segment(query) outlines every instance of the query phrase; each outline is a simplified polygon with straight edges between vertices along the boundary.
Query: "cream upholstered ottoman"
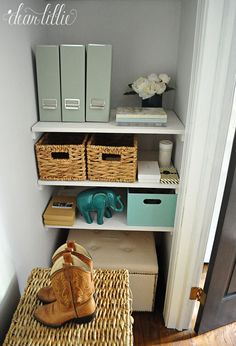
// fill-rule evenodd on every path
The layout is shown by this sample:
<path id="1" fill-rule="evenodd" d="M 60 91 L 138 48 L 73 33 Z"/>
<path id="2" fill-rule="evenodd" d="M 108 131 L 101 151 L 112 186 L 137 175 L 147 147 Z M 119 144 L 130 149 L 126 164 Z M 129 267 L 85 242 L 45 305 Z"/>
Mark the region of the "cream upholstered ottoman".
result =
<path id="1" fill-rule="evenodd" d="M 158 270 L 158 265 L 153 232 L 134 232 L 95 230 L 76 230 L 74 229 L 69 231 L 68 240 L 74 240 L 86 248 L 92 256 L 94 263 L 94 268 L 107 269 L 129 269 L 130 286 L 133 297 L 133 311 L 152 311 L 154 307 Z"/>

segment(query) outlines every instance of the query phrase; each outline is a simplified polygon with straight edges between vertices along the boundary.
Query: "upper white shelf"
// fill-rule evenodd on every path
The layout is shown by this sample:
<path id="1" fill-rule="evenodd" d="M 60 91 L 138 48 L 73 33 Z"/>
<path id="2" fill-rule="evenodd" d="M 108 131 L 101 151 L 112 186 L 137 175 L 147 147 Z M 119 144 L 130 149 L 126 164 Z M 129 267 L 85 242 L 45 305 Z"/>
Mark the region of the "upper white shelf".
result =
<path id="1" fill-rule="evenodd" d="M 163 127 L 134 126 L 120 126 L 116 124 L 114 115 L 114 111 L 112 111 L 111 116 L 111 121 L 107 123 L 89 122 L 80 123 L 60 122 L 37 122 L 32 128 L 32 133 L 47 132 L 69 132 L 92 133 L 124 133 L 157 134 L 173 134 L 184 135 L 184 127 L 182 123 L 174 112 L 170 110 L 166 110 L 168 118 L 167 122 L 167 126 Z"/>

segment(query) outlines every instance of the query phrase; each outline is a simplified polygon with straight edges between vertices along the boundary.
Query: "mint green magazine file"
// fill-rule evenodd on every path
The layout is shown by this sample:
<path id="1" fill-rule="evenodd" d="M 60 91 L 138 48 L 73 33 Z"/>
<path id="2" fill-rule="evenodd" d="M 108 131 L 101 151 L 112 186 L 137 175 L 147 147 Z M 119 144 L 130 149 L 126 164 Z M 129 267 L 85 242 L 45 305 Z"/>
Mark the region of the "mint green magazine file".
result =
<path id="1" fill-rule="evenodd" d="M 61 87 L 62 109 L 62 122 L 85 122 L 85 46 L 81 45 L 61 45 L 60 48 L 61 77 Z"/>
<path id="2" fill-rule="evenodd" d="M 59 53 L 59 47 L 54 45 L 41 45 L 36 47 L 36 63 L 37 75 L 38 95 L 39 113 L 39 117 L 40 121 L 61 121 L 61 108 L 60 85 L 60 76 Z"/>
<path id="3" fill-rule="evenodd" d="M 86 121 L 97 122 L 109 122 L 110 106 L 110 100 L 111 78 L 112 54 L 112 46 L 107 44 L 89 44 L 87 47 L 87 82 L 86 105 Z"/>

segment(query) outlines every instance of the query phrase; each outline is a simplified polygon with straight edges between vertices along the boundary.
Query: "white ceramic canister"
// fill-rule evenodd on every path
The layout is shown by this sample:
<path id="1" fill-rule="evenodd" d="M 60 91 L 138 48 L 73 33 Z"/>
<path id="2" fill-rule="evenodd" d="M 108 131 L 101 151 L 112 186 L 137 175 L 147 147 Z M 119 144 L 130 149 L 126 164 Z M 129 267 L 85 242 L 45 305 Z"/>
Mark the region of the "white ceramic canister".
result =
<path id="1" fill-rule="evenodd" d="M 169 140 L 161 140 L 159 143 L 159 166 L 162 167 L 169 167 L 171 164 L 171 159 L 173 144 L 173 142 Z"/>

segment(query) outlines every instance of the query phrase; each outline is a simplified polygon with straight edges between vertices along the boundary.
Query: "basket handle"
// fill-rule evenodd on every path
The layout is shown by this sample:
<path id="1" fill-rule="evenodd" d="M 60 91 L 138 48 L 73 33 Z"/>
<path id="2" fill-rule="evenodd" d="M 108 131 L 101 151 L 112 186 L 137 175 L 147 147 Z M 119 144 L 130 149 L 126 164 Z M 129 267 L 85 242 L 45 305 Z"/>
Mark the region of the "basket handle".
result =
<path id="1" fill-rule="evenodd" d="M 67 159 L 68 161 L 69 157 L 69 153 L 67 152 L 51 152 L 51 155 L 52 159 L 60 160 L 61 159 Z"/>
<path id="2" fill-rule="evenodd" d="M 143 203 L 146 204 L 150 204 L 157 205 L 155 204 L 160 204 L 163 202 L 159 199 L 144 199 Z"/>
<path id="3" fill-rule="evenodd" d="M 120 154 L 104 153 L 102 155 L 102 160 L 105 161 L 121 161 L 121 156 Z"/>

